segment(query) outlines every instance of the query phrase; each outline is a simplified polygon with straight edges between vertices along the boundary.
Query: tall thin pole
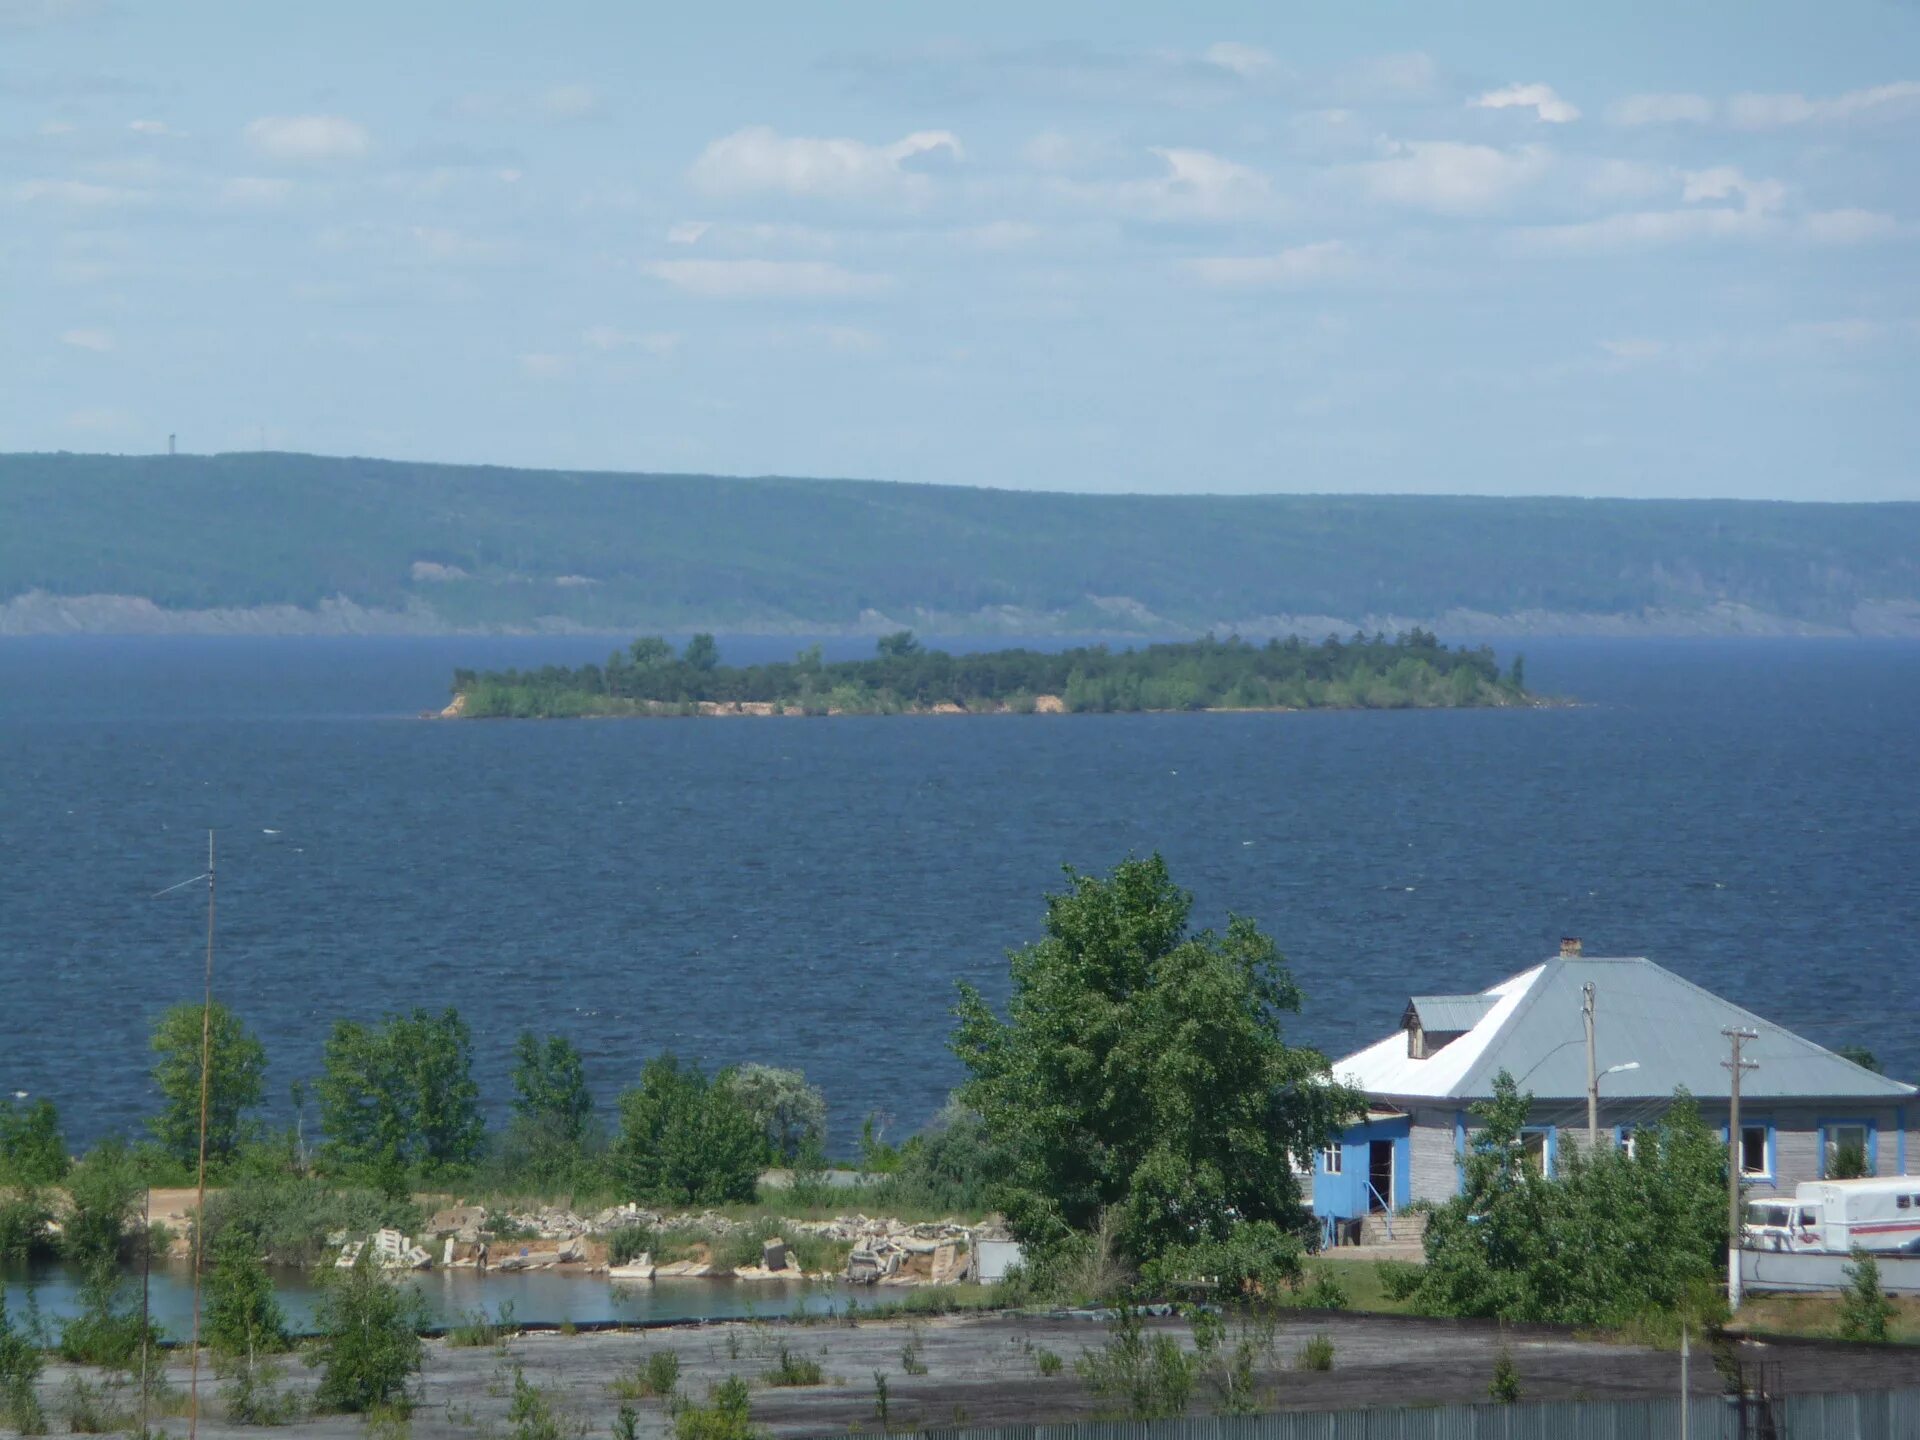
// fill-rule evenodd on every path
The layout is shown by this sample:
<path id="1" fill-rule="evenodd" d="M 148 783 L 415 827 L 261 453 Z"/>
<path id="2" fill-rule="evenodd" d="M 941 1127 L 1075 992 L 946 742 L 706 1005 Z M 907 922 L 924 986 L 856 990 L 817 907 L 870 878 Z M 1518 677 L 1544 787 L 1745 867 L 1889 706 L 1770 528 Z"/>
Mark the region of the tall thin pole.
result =
<path id="1" fill-rule="evenodd" d="M 1731 1058 L 1720 1063 L 1731 1071 L 1728 1143 L 1728 1202 L 1729 1224 L 1728 1249 L 1728 1298 L 1730 1311 L 1737 1310 L 1742 1300 L 1742 1277 L 1740 1271 L 1741 1216 L 1740 1212 L 1741 1145 L 1740 1106 L 1742 1073 L 1746 1070 L 1756 1068 L 1757 1062 L 1741 1059 L 1743 1041 L 1758 1038 L 1758 1033 L 1752 1029 L 1732 1027 L 1721 1030 L 1731 1043 Z"/>
<path id="2" fill-rule="evenodd" d="M 148 1414 L 150 1387 L 149 1372 L 150 1328 L 151 1214 L 151 1186 L 143 1194 L 143 1226 L 141 1238 L 142 1270 L 141 1317 L 140 1433 L 143 1438 L 149 1435 Z"/>
<path id="3" fill-rule="evenodd" d="M 1683 1321 L 1680 1374 L 1680 1401 L 1679 1440 L 1689 1440 L 1690 1418 L 1689 1412 L 1690 1400 L 1689 1370 L 1690 1366 L 1690 1348 L 1688 1327 Z"/>
<path id="4" fill-rule="evenodd" d="M 1583 984 L 1583 1013 L 1587 1067 L 1587 1149 L 1589 1157 L 1597 1154 L 1598 1138 L 1598 1079 L 1595 1036 L 1595 986 L 1593 982 Z"/>
<path id="5" fill-rule="evenodd" d="M 201 1059 L 197 1184 L 197 1206 L 193 1234 L 193 1299 L 189 1428 L 190 1440 L 197 1436 L 198 1404 L 199 1343 L 201 1313 L 201 1288 L 205 1228 L 206 1160 L 210 1089 L 212 988 L 214 951 L 215 891 L 214 831 L 208 830 L 208 890 Z"/>

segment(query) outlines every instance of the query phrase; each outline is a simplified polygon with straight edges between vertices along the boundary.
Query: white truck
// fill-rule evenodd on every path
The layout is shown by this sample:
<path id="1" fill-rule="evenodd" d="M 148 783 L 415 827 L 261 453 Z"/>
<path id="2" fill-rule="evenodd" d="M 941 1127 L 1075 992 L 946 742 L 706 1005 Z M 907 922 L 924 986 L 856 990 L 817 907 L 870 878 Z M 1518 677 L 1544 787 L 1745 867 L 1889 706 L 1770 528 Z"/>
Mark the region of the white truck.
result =
<path id="1" fill-rule="evenodd" d="M 1846 1255 L 1856 1246 L 1871 1252 L 1920 1254 L 1920 1175 L 1881 1178 L 1802 1182 L 1792 1197 L 1750 1198 L 1743 1227 L 1743 1248 L 1765 1251 Z"/>

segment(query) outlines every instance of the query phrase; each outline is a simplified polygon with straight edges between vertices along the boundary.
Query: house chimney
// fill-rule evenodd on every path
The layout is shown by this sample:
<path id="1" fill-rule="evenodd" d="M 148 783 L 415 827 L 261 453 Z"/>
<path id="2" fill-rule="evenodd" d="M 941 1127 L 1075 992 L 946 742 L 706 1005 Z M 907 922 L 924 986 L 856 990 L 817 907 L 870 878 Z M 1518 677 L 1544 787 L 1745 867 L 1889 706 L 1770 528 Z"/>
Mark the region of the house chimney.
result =
<path id="1" fill-rule="evenodd" d="M 1582 940 L 1578 937 L 1562 937 L 1560 944 L 1560 955 L 1564 958 L 1579 958 L 1583 952 Z"/>

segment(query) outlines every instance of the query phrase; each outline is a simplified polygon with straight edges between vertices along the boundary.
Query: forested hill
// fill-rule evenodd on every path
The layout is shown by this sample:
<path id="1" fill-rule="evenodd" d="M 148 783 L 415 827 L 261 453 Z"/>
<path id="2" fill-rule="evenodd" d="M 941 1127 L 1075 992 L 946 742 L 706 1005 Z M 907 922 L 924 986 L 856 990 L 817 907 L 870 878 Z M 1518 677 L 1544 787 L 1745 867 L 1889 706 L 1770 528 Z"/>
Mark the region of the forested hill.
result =
<path id="1" fill-rule="evenodd" d="M 508 629 L 872 631 L 1161 634 L 1233 629 L 1252 636 L 1425 624 L 1448 633 L 1818 631 L 1920 634 L 1920 504 L 1847 505 L 1393 496 L 1093 496 L 834 480 L 545 472 L 274 454 L 117 458 L 67 454 L 0 456 L 0 630 L 397 630 Z"/>

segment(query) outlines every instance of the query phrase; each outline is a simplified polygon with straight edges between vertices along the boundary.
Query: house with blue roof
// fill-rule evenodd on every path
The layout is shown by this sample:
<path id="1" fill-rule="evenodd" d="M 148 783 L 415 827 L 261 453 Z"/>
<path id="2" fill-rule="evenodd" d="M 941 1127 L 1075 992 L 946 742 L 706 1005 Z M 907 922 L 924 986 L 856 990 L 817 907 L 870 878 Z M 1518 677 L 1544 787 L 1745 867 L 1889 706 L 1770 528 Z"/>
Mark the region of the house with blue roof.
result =
<path id="1" fill-rule="evenodd" d="M 1729 1028 L 1754 1032 L 1744 1043 L 1738 1156 L 1744 1185 L 1759 1193 L 1791 1193 L 1800 1182 L 1826 1177 L 1846 1152 L 1864 1154 L 1867 1174 L 1894 1176 L 1920 1164 L 1920 1109 L 1915 1086 L 1872 1072 L 1641 957 L 1588 957 L 1577 940 L 1567 940 L 1559 955 L 1475 994 L 1411 996 L 1394 1034 L 1333 1064 L 1334 1076 L 1367 1096 L 1368 1112 L 1314 1157 L 1312 1203 L 1328 1244 L 1357 1239 L 1368 1216 L 1378 1216 L 1369 1233 L 1382 1235 L 1394 1214 L 1416 1201 L 1444 1202 L 1459 1192 L 1476 1102 L 1490 1099 L 1496 1075 L 1507 1071 L 1534 1099 L 1524 1143 L 1549 1174 L 1569 1147 L 1587 1143 L 1589 1081 L 1586 1007 L 1593 1007 L 1593 1070 L 1598 1092 L 1598 1144 L 1631 1147 L 1635 1127 L 1657 1122 L 1681 1087 L 1692 1093 L 1706 1122 L 1726 1134 L 1730 1111 Z"/>

